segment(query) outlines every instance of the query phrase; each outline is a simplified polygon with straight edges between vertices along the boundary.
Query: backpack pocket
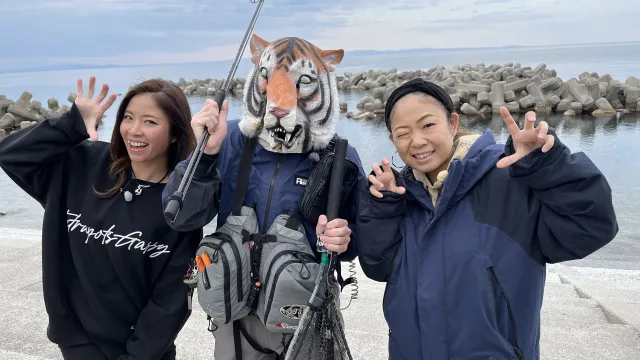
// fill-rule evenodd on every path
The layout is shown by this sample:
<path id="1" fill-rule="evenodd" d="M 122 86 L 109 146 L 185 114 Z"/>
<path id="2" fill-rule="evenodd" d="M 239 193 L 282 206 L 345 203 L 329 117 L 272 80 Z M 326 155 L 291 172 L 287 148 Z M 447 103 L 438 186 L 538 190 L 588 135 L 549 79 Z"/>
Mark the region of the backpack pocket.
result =
<path id="1" fill-rule="evenodd" d="M 316 277 L 322 269 L 311 248 L 304 232 L 304 228 L 300 225 L 298 230 L 294 230 L 285 226 L 288 216 L 280 215 L 274 222 L 268 233 L 275 236 L 275 241 L 264 244 L 260 267 L 260 280 L 263 284 L 263 288 L 256 312 L 258 316 L 267 329 L 275 332 L 290 333 L 294 332 L 314 290 Z M 321 284 L 313 304 L 320 304 L 324 299 L 324 289 Z"/>
<path id="2" fill-rule="evenodd" d="M 321 270 L 321 265 L 316 261 L 315 256 L 289 248 L 284 244 L 274 252 L 277 253 L 265 268 L 264 281 L 264 294 L 258 305 L 258 315 L 267 329 L 275 332 L 294 333 L 315 287 L 316 274 Z M 314 304 L 320 304 L 323 300 L 324 290 L 321 283 Z"/>
<path id="3" fill-rule="evenodd" d="M 246 305 L 248 294 L 250 290 L 250 252 L 244 234 L 252 233 L 257 230 L 257 221 L 255 213 L 251 208 L 243 207 L 240 216 L 229 215 L 224 225 L 217 229 L 216 232 L 203 238 L 197 251 L 197 255 L 202 258 L 204 253 L 211 262 L 205 265 L 204 271 L 198 271 L 197 278 L 198 301 L 203 310 L 211 317 L 211 321 L 220 325 L 239 319 L 249 314 L 250 310 Z"/>

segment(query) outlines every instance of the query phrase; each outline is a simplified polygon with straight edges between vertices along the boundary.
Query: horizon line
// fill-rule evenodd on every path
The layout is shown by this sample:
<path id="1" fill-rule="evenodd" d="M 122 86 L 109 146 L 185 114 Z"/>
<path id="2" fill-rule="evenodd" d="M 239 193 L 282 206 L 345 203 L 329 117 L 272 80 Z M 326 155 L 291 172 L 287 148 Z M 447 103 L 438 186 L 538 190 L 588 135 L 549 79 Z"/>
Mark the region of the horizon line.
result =
<path id="1" fill-rule="evenodd" d="M 591 46 L 604 45 L 638 44 L 640 41 L 622 41 L 618 42 L 588 42 L 576 43 L 554 44 L 530 45 L 504 45 L 500 46 L 468 47 L 455 47 L 457 48 L 437 47 L 410 48 L 395 50 L 378 50 L 374 49 L 354 50 L 345 50 L 345 55 L 350 54 L 355 57 L 363 56 L 380 55 L 394 53 L 399 54 L 413 52 L 440 51 L 472 50 L 517 48 L 521 49 L 547 47 Z M 46 66 L 46 65 L 11 69 L 6 71 L 0 70 L 0 74 L 6 74 L 30 72 L 37 72 L 60 71 L 98 68 L 102 69 L 109 68 L 127 68 L 176 65 L 205 64 L 225 63 L 233 60 L 234 56 L 227 59 L 211 61 L 181 62 L 156 63 L 136 64 L 102 64 L 70 63 Z M 243 56 L 241 60 L 248 60 L 249 56 Z"/>

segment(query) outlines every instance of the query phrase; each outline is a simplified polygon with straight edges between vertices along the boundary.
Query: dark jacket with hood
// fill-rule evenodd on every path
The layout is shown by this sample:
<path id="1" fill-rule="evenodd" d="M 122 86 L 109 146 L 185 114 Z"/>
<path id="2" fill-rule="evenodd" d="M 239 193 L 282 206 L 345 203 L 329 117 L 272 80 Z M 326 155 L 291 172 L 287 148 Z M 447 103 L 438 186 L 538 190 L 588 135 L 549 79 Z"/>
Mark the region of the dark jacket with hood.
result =
<path id="1" fill-rule="evenodd" d="M 584 258 L 611 241 L 618 231 L 610 188 L 604 176 L 584 153 L 573 153 L 556 138 L 554 147 L 547 153 L 535 150 L 508 168 L 500 169 L 495 166 L 499 159 L 514 152 L 510 137 L 505 146 L 497 145 L 491 132 L 487 131 L 478 137 L 468 151 L 452 161 L 445 179 L 435 186 L 429 184 L 430 191 L 417 178 L 425 177 L 406 167 L 397 177 L 398 185 L 406 187 L 405 196 L 386 191 L 381 200 L 363 191 L 359 209 L 357 246 L 361 265 L 366 275 L 375 280 L 387 283 L 383 302 L 384 314 L 390 328 L 389 351 L 391 360 L 408 360 L 539 359 L 540 316 L 546 273 L 545 264 Z M 430 201 L 429 192 L 437 201 Z"/>
<path id="2" fill-rule="evenodd" d="M 228 132 L 218 154 L 214 155 L 203 154 L 195 169 L 194 176 L 183 201 L 183 205 L 174 222 L 166 218 L 171 227 L 182 232 L 199 228 L 209 224 L 217 215 L 217 227 L 222 226 L 231 212 L 236 186 L 245 137 L 239 129 L 239 120 L 229 120 L 228 125 Z M 254 208 L 261 232 L 266 233 L 278 215 L 289 214 L 297 208 L 303 194 L 309 173 L 314 164 L 311 152 L 303 153 L 283 154 L 266 150 L 258 142 L 252 161 L 248 188 L 245 195 L 243 205 Z M 171 175 L 162 195 L 165 206 L 178 188 L 186 171 L 188 159 L 178 164 Z M 341 201 L 344 205 L 340 210 L 340 217 L 348 221 L 352 230 L 351 239 L 355 238 L 355 224 L 358 197 L 353 190 L 347 199 Z M 361 189 L 365 178 L 360 159 L 356 150 L 349 144 L 346 156 L 357 165 L 359 172 L 357 189 Z M 316 222 L 302 219 L 306 235 L 312 250 L 316 253 Z M 356 256 L 355 241 L 350 241 L 348 250 L 338 256 L 341 261 L 353 261 Z"/>

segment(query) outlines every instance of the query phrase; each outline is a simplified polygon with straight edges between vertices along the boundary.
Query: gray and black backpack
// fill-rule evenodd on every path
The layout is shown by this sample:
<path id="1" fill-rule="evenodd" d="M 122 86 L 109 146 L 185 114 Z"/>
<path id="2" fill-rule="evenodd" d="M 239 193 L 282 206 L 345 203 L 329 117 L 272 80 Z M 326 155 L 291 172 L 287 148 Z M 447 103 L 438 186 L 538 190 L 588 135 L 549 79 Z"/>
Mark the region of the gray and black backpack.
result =
<path id="1" fill-rule="evenodd" d="M 227 218 L 224 224 L 216 230 L 213 234 L 206 236 L 202 239 L 195 257 L 198 262 L 203 261 L 204 271 L 200 270 L 197 274 L 197 291 L 199 304 L 214 324 L 225 324 L 242 318 L 250 313 L 252 309 L 248 302 L 252 287 L 251 280 L 251 253 L 248 242 L 249 234 L 258 233 L 258 222 L 254 209 L 242 205 L 245 193 L 248 186 L 251 166 L 241 166 L 246 163 L 250 164 L 257 143 L 257 139 L 250 139 L 245 142 L 243 150 L 236 191 L 231 214 Z"/>
<path id="2" fill-rule="evenodd" d="M 256 215 L 254 209 L 242 205 L 249 180 L 253 155 L 257 142 L 257 138 L 247 138 L 245 142 L 239 168 L 238 180 L 231 214 L 216 232 L 203 238 L 197 251 L 197 258 L 203 261 L 204 271 L 197 271 L 198 302 L 214 324 L 225 324 L 236 321 L 253 312 L 271 332 L 294 333 L 303 312 L 313 292 L 316 275 L 320 270 L 320 262 L 310 246 L 302 223 L 303 218 L 314 222 L 325 211 L 327 204 L 330 172 L 333 161 L 331 146 L 316 160 L 317 164 L 311 170 L 304 194 L 297 208 L 290 214 L 280 214 L 265 234 L 260 233 Z M 355 163 L 347 161 L 343 187 L 343 202 L 355 186 L 359 170 Z M 324 301 L 323 296 L 316 296 L 317 305 Z M 318 294 L 325 294 L 324 289 L 319 289 Z"/>

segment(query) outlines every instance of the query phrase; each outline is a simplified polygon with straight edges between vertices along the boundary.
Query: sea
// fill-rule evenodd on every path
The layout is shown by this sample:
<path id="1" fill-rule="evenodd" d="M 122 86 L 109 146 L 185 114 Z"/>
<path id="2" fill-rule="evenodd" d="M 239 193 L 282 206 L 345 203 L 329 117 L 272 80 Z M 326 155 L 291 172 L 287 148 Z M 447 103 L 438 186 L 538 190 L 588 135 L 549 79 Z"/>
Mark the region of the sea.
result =
<path id="1" fill-rule="evenodd" d="M 546 120 L 555 128 L 560 138 L 574 152 L 584 152 L 604 173 L 612 189 L 614 204 L 620 229 L 615 239 L 602 249 L 584 259 L 571 262 L 570 265 L 622 269 L 640 270 L 640 135 L 639 115 L 632 113 L 618 118 L 614 116 L 599 118 L 588 116 L 564 117 L 560 114 L 548 116 Z M 640 77 L 640 43 L 511 48 L 438 50 L 419 52 L 350 56 L 348 52 L 336 73 L 397 69 L 399 71 L 426 69 L 439 65 L 448 67 L 460 64 L 503 64 L 511 62 L 533 67 L 543 63 L 550 69 L 555 69 L 563 81 L 585 72 L 611 75 L 614 79 L 625 82 L 629 76 Z M 47 98 L 57 98 L 61 104 L 69 104 L 67 97 L 76 90 L 76 78 L 84 78 L 86 85 L 90 75 L 96 75 L 98 87 L 103 82 L 108 83 L 112 92 L 125 93 L 130 85 L 146 79 L 158 77 L 176 81 L 180 79 L 226 78 L 232 61 L 223 62 L 32 72 L 10 73 L 0 74 L 0 94 L 16 100 L 23 91 L 28 91 L 46 106 Z M 371 164 L 385 157 L 390 158 L 395 151 L 383 123 L 364 120 L 352 120 L 341 114 L 336 130 L 358 149 L 366 173 L 371 169 Z M 43 208 L 24 193 L 0 169 L 0 228 L 14 227 L 41 229 Z M 462 118 L 462 130 L 480 133 L 486 130 L 492 131 L 499 142 L 504 142 L 509 134 L 500 116 L 486 118 Z M 108 141 L 113 128 L 115 112 L 119 104 L 119 99 L 107 112 L 105 121 L 99 132 L 100 138 Z M 349 111 L 357 111 L 356 106 L 365 93 L 340 92 L 340 99 L 347 102 Z M 240 97 L 230 97 L 230 119 L 239 118 L 242 112 Z M 236 76 L 245 77 L 252 65 L 244 58 L 240 63 Z M 194 114 L 202 107 L 206 97 L 190 97 L 190 101 Z M 510 211 L 506 208 L 494 211 Z M 516 119 L 522 121 L 522 115 Z"/>

